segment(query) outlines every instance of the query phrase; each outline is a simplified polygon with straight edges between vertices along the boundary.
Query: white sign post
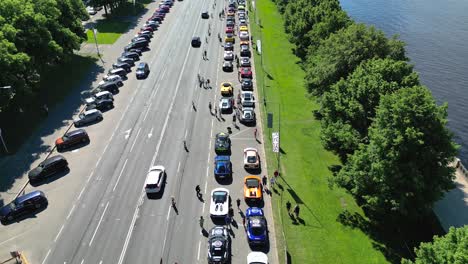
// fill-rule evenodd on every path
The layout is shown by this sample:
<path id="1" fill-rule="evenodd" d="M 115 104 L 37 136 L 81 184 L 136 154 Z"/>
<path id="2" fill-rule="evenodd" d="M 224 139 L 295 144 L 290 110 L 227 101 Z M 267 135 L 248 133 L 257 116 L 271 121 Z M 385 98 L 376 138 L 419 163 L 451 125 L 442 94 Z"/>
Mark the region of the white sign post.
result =
<path id="1" fill-rule="evenodd" d="M 280 145 L 280 139 L 279 132 L 273 132 L 272 134 L 272 138 L 273 152 L 278 153 L 279 153 Z"/>

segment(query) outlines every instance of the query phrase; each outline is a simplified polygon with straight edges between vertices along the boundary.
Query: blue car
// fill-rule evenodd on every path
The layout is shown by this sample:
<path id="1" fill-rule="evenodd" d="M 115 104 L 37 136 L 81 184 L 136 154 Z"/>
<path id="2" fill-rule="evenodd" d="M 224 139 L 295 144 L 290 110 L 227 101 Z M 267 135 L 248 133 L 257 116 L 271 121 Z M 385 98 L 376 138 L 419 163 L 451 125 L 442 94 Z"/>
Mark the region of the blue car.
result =
<path id="1" fill-rule="evenodd" d="M 230 160 L 230 156 L 222 155 L 224 156 L 216 156 L 215 159 L 214 173 L 215 177 L 223 178 L 231 176 L 232 172 L 231 164 Z"/>
<path id="2" fill-rule="evenodd" d="M 252 246 L 263 245 L 267 244 L 267 226 L 266 221 L 263 210 L 260 208 L 255 207 L 251 207 L 246 210 L 246 221 L 247 229 L 246 227 L 248 243 Z"/>
<path id="3" fill-rule="evenodd" d="M 3 223 L 7 223 L 12 221 L 25 215 L 34 213 L 42 208 L 47 206 L 48 202 L 46 197 L 43 192 L 39 191 L 34 191 L 17 198 L 15 200 L 1 208 L 0 209 L 0 221 Z"/>

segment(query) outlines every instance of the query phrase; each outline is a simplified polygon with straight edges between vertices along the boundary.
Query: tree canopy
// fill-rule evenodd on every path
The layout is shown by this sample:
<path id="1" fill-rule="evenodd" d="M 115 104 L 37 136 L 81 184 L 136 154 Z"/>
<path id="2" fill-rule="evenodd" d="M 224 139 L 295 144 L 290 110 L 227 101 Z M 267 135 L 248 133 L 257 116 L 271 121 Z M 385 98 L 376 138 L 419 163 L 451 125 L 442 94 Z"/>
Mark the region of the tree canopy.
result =
<path id="1" fill-rule="evenodd" d="M 453 159 L 457 152 L 457 147 L 452 141 L 452 135 L 446 128 L 447 106 L 437 106 L 428 89 L 421 86 L 416 86 L 411 88 L 404 88 L 383 96 L 377 109 L 375 119 L 369 130 L 369 144 L 361 144 L 360 148 L 350 158 L 344 167 L 337 175 L 336 182 L 347 190 L 361 201 L 364 208 L 376 218 L 408 217 L 413 218 L 425 215 L 432 207 L 433 203 L 441 198 L 444 193 L 454 187 L 453 180 L 453 168 L 448 165 Z"/>
<path id="2" fill-rule="evenodd" d="M 326 148 L 335 152 L 344 162 L 348 155 L 353 153 L 358 147 L 359 143 L 364 143 L 367 139 L 367 133 L 370 126 L 375 115 L 375 110 L 380 101 L 380 97 L 386 94 L 391 93 L 401 88 L 414 86 L 419 84 L 418 75 L 413 71 L 413 67 L 404 61 L 398 61 L 388 58 L 383 59 L 378 58 L 365 61 L 360 65 L 356 69 L 347 79 L 342 79 L 330 87 L 330 90 L 323 94 L 321 102 L 322 110 L 322 140 Z"/>
<path id="3" fill-rule="evenodd" d="M 451 227 L 449 231 L 446 235 L 441 237 L 435 236 L 433 242 L 429 243 L 421 243 L 418 249 L 415 250 L 416 254 L 416 258 L 414 262 L 409 260 L 402 260 L 402 264 L 461 264 L 468 263 L 468 225 L 459 228 Z"/>

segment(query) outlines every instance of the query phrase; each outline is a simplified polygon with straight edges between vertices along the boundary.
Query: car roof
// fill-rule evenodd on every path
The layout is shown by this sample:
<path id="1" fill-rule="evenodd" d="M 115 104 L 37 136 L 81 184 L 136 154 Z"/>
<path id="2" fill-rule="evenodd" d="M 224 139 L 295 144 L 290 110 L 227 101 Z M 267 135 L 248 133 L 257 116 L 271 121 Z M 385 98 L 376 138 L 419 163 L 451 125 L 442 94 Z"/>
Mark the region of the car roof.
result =
<path id="1" fill-rule="evenodd" d="M 22 203 L 26 201 L 35 197 L 41 196 L 45 197 L 44 193 L 41 191 L 35 190 L 37 191 L 33 191 L 17 198 L 15 199 L 16 203 Z"/>
<path id="2" fill-rule="evenodd" d="M 88 110 L 83 113 L 86 114 L 93 114 L 101 111 L 97 110 L 98 109 L 90 109 L 92 110 Z"/>
<path id="3" fill-rule="evenodd" d="M 98 97 L 103 95 L 110 94 L 110 92 L 108 91 L 103 91 L 96 93 L 95 96 Z"/>
<path id="4" fill-rule="evenodd" d="M 145 62 L 140 62 L 138 65 L 138 67 L 146 67 L 144 66 L 149 65 Z"/>
<path id="5" fill-rule="evenodd" d="M 217 156 L 215 157 L 215 161 L 230 161 L 230 156 L 226 155 L 219 155 L 221 156 Z"/>
<path id="6" fill-rule="evenodd" d="M 69 136 L 81 134 L 86 134 L 86 131 L 83 129 L 75 129 L 77 130 L 70 131 L 65 134 Z"/>
<path id="7" fill-rule="evenodd" d="M 51 157 L 50 157 L 45 160 L 42 162 L 40 163 L 43 164 L 47 164 L 60 160 L 65 160 L 65 158 L 61 155 L 56 155 Z"/>
<path id="8" fill-rule="evenodd" d="M 253 152 L 258 153 L 257 149 L 253 148 L 246 148 L 245 147 L 244 152 Z"/>
<path id="9" fill-rule="evenodd" d="M 246 216 L 264 216 L 264 213 L 262 209 L 257 207 L 249 207 L 246 211 Z"/>

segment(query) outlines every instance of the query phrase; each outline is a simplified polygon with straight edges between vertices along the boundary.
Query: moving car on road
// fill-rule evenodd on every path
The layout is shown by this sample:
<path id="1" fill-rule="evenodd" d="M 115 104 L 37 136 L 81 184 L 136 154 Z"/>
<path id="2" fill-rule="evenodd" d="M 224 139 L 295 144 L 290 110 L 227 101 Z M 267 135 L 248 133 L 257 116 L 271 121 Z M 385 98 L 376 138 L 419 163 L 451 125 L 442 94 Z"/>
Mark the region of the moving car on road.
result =
<path id="1" fill-rule="evenodd" d="M 89 123 L 98 122 L 102 120 L 103 120 L 102 112 L 98 110 L 94 109 L 86 111 L 85 111 L 82 113 L 76 118 L 73 120 L 75 127 L 78 127 Z"/>
<path id="2" fill-rule="evenodd" d="M 228 216 L 229 208 L 229 190 L 225 188 L 217 188 L 213 190 L 212 190 L 211 194 L 210 215 L 213 218 L 217 218 L 221 217 L 224 218 L 227 214 Z"/>
<path id="3" fill-rule="evenodd" d="M 147 175 L 145 185 L 145 190 L 147 194 L 151 194 L 160 192 L 165 182 L 166 176 L 166 172 L 164 167 L 160 165 L 155 166 L 151 167 Z"/>
<path id="4" fill-rule="evenodd" d="M 192 38 L 191 43 L 192 47 L 199 47 L 201 46 L 201 42 L 200 37 L 195 36 L 195 37 Z"/>
<path id="5" fill-rule="evenodd" d="M 224 226 L 215 226 L 209 231 L 208 244 L 208 264 L 220 264 L 229 263 L 230 253 L 230 237 L 227 228 Z"/>
<path id="6" fill-rule="evenodd" d="M 70 131 L 66 133 L 62 137 L 57 139 L 55 142 L 56 147 L 58 151 L 61 151 L 71 146 L 75 145 L 89 142 L 89 137 L 87 133 L 84 129 L 78 129 L 76 130 Z"/>
<path id="7" fill-rule="evenodd" d="M 217 153 L 226 152 L 230 152 L 231 144 L 231 142 L 228 134 L 221 132 L 216 135 L 215 144 L 215 152 Z"/>
<path id="8" fill-rule="evenodd" d="M 245 148 L 244 151 L 244 168 L 247 169 L 258 169 L 260 166 L 260 160 L 257 149 L 253 148 Z"/>
<path id="9" fill-rule="evenodd" d="M 41 191 L 34 191 L 27 194 L 20 196 L 10 203 L 0 208 L 0 221 L 3 225 L 11 222 L 14 220 L 26 215 L 34 213 L 47 206 L 48 202 L 45 194 Z"/>
<path id="10" fill-rule="evenodd" d="M 140 62 L 137 67 L 136 72 L 136 78 L 139 79 L 147 78 L 148 75 L 150 71 L 149 68 L 148 64 L 144 62 Z"/>
<path id="11" fill-rule="evenodd" d="M 244 197 L 247 203 L 248 202 L 259 202 L 263 199 L 262 192 L 262 186 L 260 177 L 251 175 L 250 176 L 246 176 L 244 179 Z"/>
<path id="12" fill-rule="evenodd" d="M 64 171 L 68 169 L 68 163 L 66 159 L 61 155 L 56 155 L 51 157 L 50 157 L 45 160 L 42 162 L 35 168 L 28 173 L 28 177 L 31 183 L 32 182 L 36 182 L 42 180 L 55 174 Z"/>
<path id="13" fill-rule="evenodd" d="M 226 155 L 220 155 L 215 157 L 214 168 L 214 176 L 221 179 L 232 176 L 232 167 L 230 159 L 230 156 Z"/>
<path id="14" fill-rule="evenodd" d="M 249 245 L 254 246 L 267 244 L 267 226 L 265 217 L 262 209 L 257 207 L 251 207 L 247 209 L 245 214 L 246 218 L 246 224 L 247 238 Z"/>
<path id="15" fill-rule="evenodd" d="M 209 17 L 209 12 L 207 11 L 203 11 L 201 14 L 201 18 L 204 19 L 208 19 Z"/>

